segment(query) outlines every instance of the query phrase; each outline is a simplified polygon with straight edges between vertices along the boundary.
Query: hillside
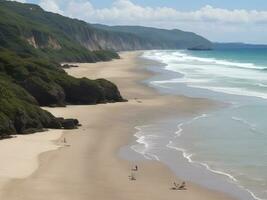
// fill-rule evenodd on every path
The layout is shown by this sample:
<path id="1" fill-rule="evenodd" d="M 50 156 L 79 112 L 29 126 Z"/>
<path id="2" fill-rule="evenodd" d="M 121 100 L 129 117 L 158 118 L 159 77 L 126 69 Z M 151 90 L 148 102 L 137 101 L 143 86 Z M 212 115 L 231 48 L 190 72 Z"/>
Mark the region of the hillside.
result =
<path id="1" fill-rule="evenodd" d="M 0 43 L 4 44 L 3 40 L 8 41 L 8 46 L 17 49 L 16 43 L 19 42 L 25 46 L 28 45 L 40 50 L 44 53 L 42 56 L 48 56 L 60 61 L 70 61 L 75 60 L 95 62 L 101 60 L 110 60 L 118 55 L 104 50 L 112 50 L 116 51 L 129 50 L 164 49 L 178 49 L 199 47 L 200 46 L 206 49 L 210 49 L 213 45 L 208 40 L 200 36 L 190 32 L 186 32 L 178 30 L 168 30 L 144 27 L 136 26 L 116 26 L 94 25 L 75 19 L 68 18 L 54 13 L 46 12 L 37 5 L 29 4 L 24 4 L 13 2 L 0 0 L 0 27 L 3 32 L 10 34 L 9 38 L 2 37 Z"/>
<path id="2" fill-rule="evenodd" d="M 104 79 L 94 80 L 90 80 L 85 78 L 79 79 L 67 75 L 59 63 L 62 62 L 89 62 L 108 61 L 119 57 L 116 51 L 127 50 L 162 49 L 172 49 L 200 47 L 206 49 L 211 47 L 211 43 L 204 38 L 193 33 L 185 32 L 178 30 L 169 30 L 141 27 L 120 26 L 112 27 L 101 25 L 91 25 L 85 22 L 75 19 L 68 18 L 60 15 L 45 11 L 37 5 L 31 4 L 24 4 L 12 1 L 0 0 L 0 119 L 0 138 L 6 134 L 35 132 L 44 128 L 62 128 L 61 122 L 49 113 L 41 109 L 40 106 L 64 106 L 70 104 L 91 104 L 124 101 L 116 85 Z"/>
<path id="3" fill-rule="evenodd" d="M 187 32 L 176 29 L 170 30 L 154 28 L 138 26 L 110 26 L 95 24 L 94 27 L 104 30 L 109 31 L 116 33 L 124 33 L 131 34 L 139 38 L 144 41 L 144 45 L 148 45 L 145 47 L 140 47 L 140 49 L 181 49 L 196 48 L 196 47 L 204 49 L 212 49 L 212 43 L 203 37 L 191 32 Z"/>
<path id="4" fill-rule="evenodd" d="M 24 4 L 13 2 L 0 0 L 0 43 L 1 47 L 14 51 L 23 55 L 28 53 L 29 54 L 44 58 L 53 59 L 56 61 L 71 61 L 94 62 L 100 61 L 102 60 L 107 61 L 118 57 L 117 53 L 106 51 L 98 47 L 90 48 L 86 48 L 79 38 L 88 37 L 90 36 L 90 28 L 88 28 L 83 32 L 84 27 L 89 27 L 86 23 L 61 16 L 57 14 L 46 12 L 37 5 L 29 4 Z M 97 50 L 95 51 L 87 51 L 90 50 Z"/>
<path id="5" fill-rule="evenodd" d="M 60 23 L 58 19 L 65 19 L 73 22 L 74 28 L 76 20 L 73 21 L 58 15 L 47 13 L 38 7 L 33 5 L 7 1 L 0 1 L 0 138 L 6 137 L 11 134 L 19 134 L 30 133 L 41 130 L 44 128 L 62 128 L 65 122 L 61 119 L 57 119 L 49 113 L 41 109 L 40 106 L 64 106 L 68 104 L 92 104 L 121 101 L 123 100 L 117 87 L 112 83 L 104 79 L 94 80 L 90 80 L 85 78 L 79 79 L 67 75 L 58 62 L 65 61 L 89 62 L 104 61 L 119 57 L 115 52 L 102 50 L 96 51 L 89 51 L 73 39 L 59 30 L 60 25 L 55 24 Z M 69 123 L 78 124 L 77 120 L 73 120 Z"/>

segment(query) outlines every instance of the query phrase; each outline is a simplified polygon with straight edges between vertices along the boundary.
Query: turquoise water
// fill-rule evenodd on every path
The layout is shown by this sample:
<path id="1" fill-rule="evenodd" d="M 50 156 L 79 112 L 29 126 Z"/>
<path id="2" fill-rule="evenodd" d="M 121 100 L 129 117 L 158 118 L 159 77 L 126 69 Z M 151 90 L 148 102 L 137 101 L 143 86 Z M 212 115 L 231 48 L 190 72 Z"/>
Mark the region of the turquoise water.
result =
<path id="1" fill-rule="evenodd" d="M 201 166 L 212 173 L 224 176 L 225 180 L 238 186 L 240 189 L 249 194 L 247 199 L 267 199 L 267 85 L 267 49 L 220 49 L 212 51 L 148 51 L 144 53 L 143 57 L 159 61 L 167 65 L 162 69 L 166 73 L 164 77 L 157 77 L 149 81 L 152 86 L 158 88 L 161 92 L 214 99 L 227 103 L 228 107 L 220 110 L 206 112 L 199 116 L 191 119 L 178 119 L 170 122 L 176 126 L 176 130 L 172 134 L 168 133 L 167 140 L 165 135 L 165 143 L 167 148 L 181 152 L 188 161 Z M 142 142 L 146 144 L 146 139 L 149 141 L 154 138 L 163 138 L 164 132 L 162 128 L 161 131 L 145 137 L 146 131 L 144 130 L 141 135 Z M 162 139 L 157 139 L 150 148 L 153 152 L 153 146 Z M 154 154 L 148 154 L 160 159 L 154 149 Z M 240 199 L 245 199 L 245 197 L 240 197 Z"/>
<path id="2" fill-rule="evenodd" d="M 206 89 L 212 91 L 231 94 L 263 98 L 267 99 L 267 49 L 247 50 L 225 50 L 203 51 L 154 51 L 146 52 L 145 57 L 157 60 L 166 64 L 167 64 L 165 69 L 182 74 L 182 78 L 173 79 L 169 80 L 155 81 L 154 84 L 165 85 L 171 83 L 183 83 L 190 87 Z"/>
<path id="3" fill-rule="evenodd" d="M 258 66 L 266 67 L 267 65 L 267 48 L 249 48 L 247 49 L 217 49 L 210 51 L 188 51 L 187 50 L 188 54 L 193 55 L 199 57 L 212 58 L 234 62 L 245 63 L 249 63 L 253 65 Z"/>

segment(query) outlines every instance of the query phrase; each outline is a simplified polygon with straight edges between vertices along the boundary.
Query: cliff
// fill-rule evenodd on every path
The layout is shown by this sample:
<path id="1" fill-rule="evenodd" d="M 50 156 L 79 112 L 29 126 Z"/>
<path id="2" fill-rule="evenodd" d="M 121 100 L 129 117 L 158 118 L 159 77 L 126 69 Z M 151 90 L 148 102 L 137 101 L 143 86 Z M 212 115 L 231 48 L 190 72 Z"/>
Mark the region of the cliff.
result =
<path id="1" fill-rule="evenodd" d="M 68 18 L 63 16 L 45 11 L 36 5 L 30 4 L 24 4 L 0 0 L 0 26 L 1 30 L 7 33 L 12 33 L 12 36 L 22 43 L 26 43 L 36 49 L 42 50 L 47 55 L 59 61 L 70 61 L 74 60 L 95 62 L 101 60 L 109 60 L 118 56 L 111 52 L 105 51 L 105 57 L 98 56 L 102 50 L 111 50 L 115 51 L 132 50 L 167 49 L 181 49 L 194 48 L 198 46 L 209 49 L 212 48 L 212 43 L 206 39 L 192 32 L 185 32 L 177 29 L 169 30 L 145 27 L 137 26 L 108 26 L 95 24 L 91 24 L 75 19 Z M 11 38 L 3 38 L 8 40 Z"/>
<path id="2" fill-rule="evenodd" d="M 0 0 L 0 113 L 0 138 L 10 134 L 20 134 L 38 131 L 44 128 L 53 128 L 72 127 L 78 124 L 77 120 L 67 120 L 57 119 L 49 113 L 41 109 L 40 106 L 64 106 L 70 104 L 93 104 L 124 101 L 116 85 L 107 80 L 102 79 L 94 80 L 90 80 L 85 78 L 79 79 L 69 76 L 61 67 L 60 62 L 89 62 L 108 61 L 119 57 L 116 51 L 127 50 L 162 49 L 169 49 L 192 48 L 200 46 L 204 48 L 210 48 L 211 44 L 208 40 L 193 33 L 176 30 L 167 30 L 143 27 L 127 26 L 122 27 L 118 26 L 113 27 L 101 25 L 94 25 L 75 19 L 68 18 L 63 16 L 45 11 L 36 5 L 30 4 L 24 4 L 12 1 Z"/>
<path id="3" fill-rule="evenodd" d="M 93 27 L 103 30 L 109 31 L 115 33 L 119 35 L 123 33 L 128 34 L 134 38 L 136 38 L 135 42 L 131 43 L 126 41 L 122 38 L 118 41 L 123 41 L 123 45 L 117 46 L 115 40 L 109 41 L 103 45 L 114 47 L 114 49 L 121 48 L 121 50 L 137 50 L 148 49 L 146 50 L 153 49 L 187 49 L 199 47 L 203 49 L 212 49 L 212 43 L 208 40 L 203 37 L 191 32 L 187 32 L 176 29 L 170 30 L 154 28 L 138 26 L 110 26 L 95 24 Z"/>
<path id="4" fill-rule="evenodd" d="M 104 79 L 94 80 L 74 78 L 65 73 L 61 66 L 58 62 L 63 61 L 92 62 L 112 60 L 110 59 L 119 57 L 115 52 L 103 50 L 95 51 L 89 51 L 72 38 L 55 28 L 56 24 L 51 24 L 49 18 L 50 14 L 45 12 L 37 6 L 6 1 L 0 1 L 0 138 L 8 137 L 11 134 L 24 134 L 39 131 L 45 128 L 66 128 L 78 126 L 78 121 L 70 119 L 66 120 L 58 119 L 51 114 L 41 109 L 40 106 L 64 106 L 68 104 L 93 104 L 124 101 L 116 85 Z M 56 18 L 61 16 L 52 14 Z M 46 19 L 46 22 L 41 21 Z"/>

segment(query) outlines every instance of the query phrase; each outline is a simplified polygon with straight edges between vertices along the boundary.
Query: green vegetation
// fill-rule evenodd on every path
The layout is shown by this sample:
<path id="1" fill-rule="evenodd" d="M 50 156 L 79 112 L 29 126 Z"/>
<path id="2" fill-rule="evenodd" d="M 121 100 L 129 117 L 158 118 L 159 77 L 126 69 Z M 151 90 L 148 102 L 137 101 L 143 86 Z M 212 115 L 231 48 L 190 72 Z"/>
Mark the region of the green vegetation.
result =
<path id="1" fill-rule="evenodd" d="M 211 42 L 201 36 L 191 32 L 187 32 L 176 29 L 170 30 L 154 28 L 138 26 L 110 26 L 95 24 L 94 27 L 102 30 L 111 31 L 114 33 L 121 33 L 130 34 L 138 38 L 143 41 L 143 44 L 146 49 L 188 49 L 192 48 L 211 49 L 213 46 Z"/>
<path id="2" fill-rule="evenodd" d="M 39 108 L 34 99 L 23 89 L 2 77 L 1 76 L 0 85 L 0 138 L 9 135 L 7 134 L 22 133 L 29 133 L 34 132 L 40 130 L 45 127 L 50 128 L 61 128 L 61 126 L 53 116 L 49 113 Z"/>
<path id="3" fill-rule="evenodd" d="M 40 109 L 39 105 L 44 106 L 63 106 L 67 104 L 93 104 L 110 102 L 123 101 L 123 100 L 116 86 L 112 83 L 104 79 L 98 80 L 90 80 L 85 78 L 79 79 L 67 75 L 61 68 L 59 64 L 32 57 L 23 58 L 12 52 L 1 48 L 0 55 L 0 138 L 1 134 L 16 133 L 26 133 L 31 132 L 45 128 L 59 128 L 61 127 L 53 116 L 44 110 Z"/>
<path id="4" fill-rule="evenodd" d="M 109 52 L 100 48 L 86 48 L 83 38 L 89 38 L 90 30 L 89 25 L 84 22 L 44 11 L 39 6 L 31 4 L 23 4 L 15 2 L 0 0 L 0 46 L 16 52 L 19 55 L 25 57 L 34 55 L 35 57 L 39 57 L 61 62 L 61 61 L 68 62 L 74 61 L 85 62 L 95 62 L 103 60 L 106 61 L 114 58 L 118 58 L 118 54 L 114 52 Z M 90 50 L 98 50 L 96 51 L 87 51 Z"/>
<path id="5" fill-rule="evenodd" d="M 61 66 L 58 62 L 64 61 L 87 62 L 108 61 L 114 58 L 118 58 L 118 54 L 112 51 L 97 49 L 99 50 L 90 51 L 68 35 L 59 29 L 65 27 L 64 22 L 75 29 L 76 23 L 79 29 L 79 21 L 70 19 L 54 14 L 45 12 L 37 6 L 6 1 L 0 1 L 0 138 L 4 138 L 11 134 L 24 134 L 39 131 L 45 128 L 53 128 L 70 127 L 69 122 L 73 127 L 73 122 L 78 121 L 70 119 L 68 120 L 57 119 L 50 113 L 41 109 L 40 106 L 64 106 L 67 104 L 93 104 L 111 102 L 124 101 L 123 100 L 116 86 L 112 83 L 104 79 L 98 80 L 90 80 L 85 78 L 79 79 L 72 77 L 65 73 Z"/>
<path id="6" fill-rule="evenodd" d="M 43 128 L 50 128 L 73 127 L 79 123 L 74 119 L 65 120 L 63 119 L 57 119 L 49 113 L 41 109 L 39 106 L 64 106 L 68 104 L 92 104 L 123 101 L 117 87 L 112 83 L 104 79 L 90 80 L 85 78 L 79 79 L 69 76 L 61 67 L 60 62 L 89 62 L 108 61 L 119 57 L 115 51 L 128 50 L 161 49 L 193 48 L 198 47 L 206 49 L 211 48 L 211 43 L 204 38 L 193 33 L 185 32 L 177 30 L 166 30 L 142 27 L 112 27 L 100 25 L 91 25 L 85 22 L 75 19 L 68 18 L 54 13 L 46 12 L 37 5 L 29 4 L 24 4 L 12 1 L 0 0 L 0 137 L 15 133 L 25 133 L 34 132 Z"/>

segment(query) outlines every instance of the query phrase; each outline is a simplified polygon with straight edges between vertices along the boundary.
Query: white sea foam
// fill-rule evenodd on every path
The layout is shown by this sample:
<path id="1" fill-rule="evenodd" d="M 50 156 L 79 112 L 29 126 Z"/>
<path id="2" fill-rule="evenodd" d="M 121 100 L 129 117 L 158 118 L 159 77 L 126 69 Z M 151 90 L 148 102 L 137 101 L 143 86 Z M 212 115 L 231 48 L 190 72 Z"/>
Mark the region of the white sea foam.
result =
<path id="1" fill-rule="evenodd" d="M 256 86 L 262 87 L 266 88 L 267 86 L 267 84 L 260 83 L 256 83 Z"/>
<path id="2" fill-rule="evenodd" d="M 210 167 L 207 163 L 203 162 L 196 161 L 192 158 L 194 154 L 192 153 L 187 152 L 187 150 L 176 146 L 174 145 L 173 141 L 170 140 L 168 144 L 165 146 L 168 148 L 176 150 L 182 153 L 183 157 L 190 163 L 196 164 L 204 167 L 213 173 L 227 177 L 230 180 L 234 183 L 240 188 L 246 191 L 256 200 L 265 200 L 258 197 L 251 191 L 240 184 L 238 180 L 232 175 L 223 171 L 224 170 L 216 170 Z M 178 124 L 178 129 L 175 133 L 175 137 L 180 136 L 181 136 L 183 132 L 183 128 L 182 128 L 185 124 L 189 125 L 190 124 L 196 120 L 200 119 L 204 117 L 208 117 L 208 115 L 206 114 L 202 114 L 202 115 L 194 117 L 194 118 L 186 122 Z M 234 117 L 231 119 L 235 120 L 240 121 L 243 123 L 245 123 L 251 125 L 250 123 L 240 118 Z"/>
<path id="3" fill-rule="evenodd" d="M 259 66 L 252 63 L 243 63 L 233 62 L 229 60 L 220 60 L 212 58 L 203 58 L 191 56 L 185 51 L 149 51 L 144 54 L 144 57 L 159 61 L 166 64 L 165 69 L 171 71 L 180 73 L 183 77 L 169 80 L 153 81 L 152 84 L 163 87 L 172 87 L 172 84 L 176 84 L 182 83 L 190 87 L 199 88 L 216 92 L 235 95 L 256 97 L 264 99 L 267 99 L 267 73 L 266 66 Z M 182 137 L 184 133 L 184 127 L 192 122 L 188 121 L 184 121 L 178 124 L 177 129 L 173 137 L 167 145 L 168 148 L 176 150 L 182 153 L 183 157 L 190 163 L 193 163 L 202 167 L 216 174 L 223 176 L 228 180 L 234 183 L 247 192 L 256 200 L 264 200 L 257 196 L 260 194 L 253 190 L 247 189 L 239 177 L 239 174 L 235 176 L 231 173 L 226 173 L 227 170 L 218 169 L 221 167 L 210 165 L 204 161 L 196 161 L 197 153 L 189 151 L 185 149 L 177 147 L 174 142 L 178 137 Z M 251 123 L 247 120 L 233 116 L 232 119 L 241 123 L 249 127 L 251 131 L 260 133 L 255 124 Z M 243 106 L 238 103 L 234 106 L 238 107 Z"/>
<path id="4" fill-rule="evenodd" d="M 180 52 L 176 51 L 175 52 L 167 51 L 149 51 L 145 52 L 142 56 L 149 59 L 166 61 L 167 60 L 176 62 L 178 61 L 195 62 L 209 64 L 214 64 L 223 65 L 229 67 L 234 67 L 248 69 L 255 69 L 262 70 L 267 69 L 267 67 L 265 66 L 258 66 L 252 63 L 245 63 L 230 61 L 226 60 L 222 60 L 213 58 L 205 58 L 192 56 L 187 54 L 185 51 L 181 50 Z"/>
<path id="5" fill-rule="evenodd" d="M 143 155 L 145 159 L 151 160 L 155 160 L 160 161 L 159 157 L 156 155 L 151 153 L 151 149 L 153 149 L 153 143 L 151 143 L 151 138 L 156 138 L 161 137 L 156 135 L 147 134 L 142 130 L 151 126 L 150 125 L 146 125 L 144 126 L 138 126 L 134 128 L 137 129 L 135 136 L 137 138 L 136 142 L 139 144 L 135 145 L 130 146 L 134 151 Z M 170 149 L 176 150 L 182 153 L 182 156 L 190 163 L 202 166 L 213 173 L 223 176 L 227 177 L 228 179 L 234 183 L 239 187 L 245 191 L 246 191 L 256 200 L 265 200 L 258 197 L 251 191 L 248 189 L 242 186 L 237 179 L 232 175 L 223 171 L 224 170 L 217 170 L 212 168 L 206 163 L 193 160 L 193 158 L 194 154 L 192 153 L 187 152 L 187 150 L 179 147 L 175 146 L 172 140 L 170 140 L 166 147 Z M 177 125 L 177 130 L 174 135 L 174 138 L 177 137 L 181 136 L 183 133 L 183 126 L 188 125 L 199 119 L 208 117 L 211 116 L 206 114 L 202 114 L 200 115 L 195 117 L 187 121 L 181 123 Z M 233 117 L 233 120 L 241 121 L 243 122 L 245 121 L 240 118 L 236 117 Z M 140 149 L 140 146 L 137 145 L 142 145 Z"/>
<path id="6" fill-rule="evenodd" d="M 192 158 L 194 154 L 190 153 L 187 153 L 187 151 L 185 149 L 177 147 L 172 145 L 174 143 L 171 141 L 165 146 L 171 149 L 173 149 L 182 152 L 183 157 L 187 159 L 189 163 L 197 164 L 202 166 L 213 173 L 224 176 L 228 178 L 233 182 L 240 188 L 246 191 L 256 200 L 265 200 L 267 199 L 263 199 L 256 196 L 253 192 L 246 188 L 242 186 L 236 178 L 230 174 L 226 173 L 225 172 L 213 169 L 206 163 L 202 162 L 194 161 Z"/>
<path id="7" fill-rule="evenodd" d="M 205 89 L 212 91 L 229 94 L 262 98 L 267 100 L 267 83 L 266 66 L 258 66 L 252 63 L 242 63 L 225 60 L 221 60 L 213 58 L 204 58 L 192 56 L 185 51 L 148 51 L 143 54 L 143 57 L 159 61 L 166 64 L 165 69 L 181 73 L 184 77 L 169 80 L 153 81 L 152 84 L 162 87 L 166 87 L 166 84 L 175 83 L 183 83 L 190 87 Z"/>
<path id="8" fill-rule="evenodd" d="M 236 117 L 234 116 L 233 115 L 232 120 L 234 120 L 243 124 L 249 127 L 249 129 L 253 132 L 259 134 L 257 133 L 263 134 L 259 129 L 258 131 L 256 124 L 251 123 L 248 121 L 242 118 Z"/>
<path id="9" fill-rule="evenodd" d="M 211 91 L 224 93 L 228 94 L 237 95 L 243 96 L 256 97 L 264 99 L 267 99 L 267 93 L 258 92 L 249 90 L 243 88 L 231 87 L 222 87 L 204 86 L 188 84 L 189 87 L 204 89 L 210 90 Z"/>
<path id="10" fill-rule="evenodd" d="M 151 125 L 147 125 L 143 126 L 138 126 L 134 128 L 138 130 L 134 136 L 137 138 L 136 142 L 142 145 L 142 148 L 137 147 L 136 145 L 132 145 L 131 148 L 138 153 L 142 154 L 145 158 L 151 160 L 151 157 L 156 159 L 156 160 L 160 161 L 159 157 L 149 152 L 150 149 L 153 148 L 153 143 L 149 142 L 149 139 L 154 138 L 159 138 L 159 136 L 149 134 L 145 134 L 143 131 L 143 129 L 148 127 Z M 175 137 L 180 137 L 183 131 L 182 126 L 190 124 L 193 122 L 202 118 L 204 118 L 210 116 L 206 114 L 202 114 L 200 115 L 195 117 L 183 123 L 180 123 L 178 126 L 177 125 L 178 129 L 175 133 Z M 188 154 L 185 152 L 184 153 L 184 157 L 185 157 L 190 160 L 190 159 L 192 156 L 192 154 Z M 186 150 L 181 149 L 179 150 L 184 151 Z M 168 143 L 167 147 L 169 145 Z"/>
<path id="11" fill-rule="evenodd" d="M 151 160 L 155 160 L 160 161 L 159 157 L 149 152 L 148 152 L 150 147 L 151 149 L 151 144 L 145 140 L 149 137 L 157 137 L 159 136 L 151 135 L 144 135 L 142 131 L 142 128 L 148 127 L 151 125 L 147 125 L 143 126 L 138 126 L 134 128 L 138 130 L 134 136 L 138 139 L 135 141 L 139 144 L 140 144 L 144 146 L 140 148 L 140 147 L 136 145 L 132 145 L 131 148 L 131 149 L 138 153 L 142 154 L 146 159 Z"/>
<path id="12" fill-rule="evenodd" d="M 182 126 L 185 124 L 181 123 L 178 125 L 178 130 L 175 132 L 176 136 L 174 137 L 180 137 L 182 133 L 183 129 L 182 130 Z"/>
<path id="13" fill-rule="evenodd" d="M 178 124 L 177 128 L 179 129 L 175 132 L 175 137 L 180 137 L 182 135 L 183 129 L 182 127 L 185 125 L 188 125 L 197 120 L 203 118 L 208 117 L 208 116 L 207 114 L 204 114 L 197 116 L 190 120 L 186 122 Z"/>

